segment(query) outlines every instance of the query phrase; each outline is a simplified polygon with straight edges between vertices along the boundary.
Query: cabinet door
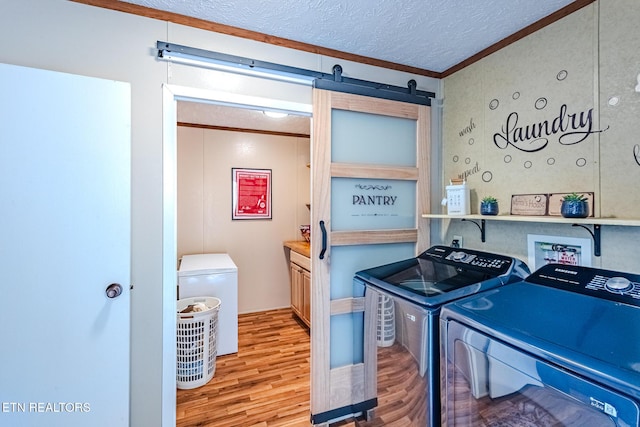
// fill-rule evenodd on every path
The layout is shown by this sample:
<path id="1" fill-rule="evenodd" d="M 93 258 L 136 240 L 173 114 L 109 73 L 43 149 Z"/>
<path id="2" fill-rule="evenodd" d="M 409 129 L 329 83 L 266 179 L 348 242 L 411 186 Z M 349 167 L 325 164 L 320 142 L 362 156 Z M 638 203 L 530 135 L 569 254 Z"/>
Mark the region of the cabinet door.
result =
<path id="1" fill-rule="evenodd" d="M 303 294 L 301 272 L 301 268 L 296 264 L 290 262 L 291 284 L 291 305 L 292 309 L 297 316 L 301 318 L 303 317 Z"/>
<path id="2" fill-rule="evenodd" d="M 302 283 L 303 305 L 303 319 L 308 326 L 310 326 L 311 320 L 311 275 L 309 271 L 302 269 Z"/>

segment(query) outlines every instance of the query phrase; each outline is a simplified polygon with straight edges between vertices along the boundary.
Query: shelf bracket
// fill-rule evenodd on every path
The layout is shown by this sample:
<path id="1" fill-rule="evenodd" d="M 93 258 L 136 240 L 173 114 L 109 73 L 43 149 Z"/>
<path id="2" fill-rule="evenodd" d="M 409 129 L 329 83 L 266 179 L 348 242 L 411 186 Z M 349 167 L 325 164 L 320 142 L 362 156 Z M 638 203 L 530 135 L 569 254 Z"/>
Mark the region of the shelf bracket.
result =
<path id="1" fill-rule="evenodd" d="M 480 224 L 473 220 L 462 218 L 461 221 L 468 221 L 475 224 L 480 230 L 481 234 L 481 241 L 484 243 L 486 241 L 485 236 L 485 221 L 484 219 L 480 220 Z"/>
<path id="2" fill-rule="evenodd" d="M 601 224 L 593 224 L 593 231 L 585 225 L 579 224 L 571 224 L 575 227 L 579 227 L 583 228 L 589 232 L 593 239 L 594 243 L 594 256 L 598 257 L 601 256 Z"/>

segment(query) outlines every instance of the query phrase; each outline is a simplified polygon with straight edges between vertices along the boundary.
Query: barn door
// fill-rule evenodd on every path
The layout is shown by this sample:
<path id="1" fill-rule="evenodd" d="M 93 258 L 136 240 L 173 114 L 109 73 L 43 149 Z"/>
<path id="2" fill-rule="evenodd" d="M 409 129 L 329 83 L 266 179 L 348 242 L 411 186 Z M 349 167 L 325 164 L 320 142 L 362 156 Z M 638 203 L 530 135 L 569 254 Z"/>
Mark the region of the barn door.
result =
<path id="1" fill-rule="evenodd" d="M 362 290 L 353 288 L 353 275 L 359 270 L 415 256 L 429 245 L 429 232 L 420 215 L 429 209 L 429 107 L 401 102 L 314 89 L 312 148 L 312 254 L 311 405 L 312 423 L 321 425 L 338 418 L 371 409 L 376 395 L 376 368 L 364 350 L 369 333 L 364 332 L 364 295 Z"/>

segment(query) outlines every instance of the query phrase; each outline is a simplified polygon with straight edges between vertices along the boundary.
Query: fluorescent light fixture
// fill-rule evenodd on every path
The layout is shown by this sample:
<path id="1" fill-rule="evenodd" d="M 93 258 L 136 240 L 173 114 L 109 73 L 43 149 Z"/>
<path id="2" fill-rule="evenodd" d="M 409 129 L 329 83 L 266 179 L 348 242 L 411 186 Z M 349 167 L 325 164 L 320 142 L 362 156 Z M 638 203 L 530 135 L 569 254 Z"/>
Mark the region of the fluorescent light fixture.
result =
<path id="1" fill-rule="evenodd" d="M 175 86 L 175 91 L 179 90 L 180 94 L 175 96 L 176 100 L 180 101 L 204 103 L 255 110 L 262 111 L 275 111 L 290 114 L 288 115 L 312 116 L 312 105 L 307 103 L 302 103 L 270 98 L 266 98 L 216 90 L 198 89 L 189 87 Z"/>
<path id="2" fill-rule="evenodd" d="M 178 52 L 166 50 L 162 50 L 159 59 L 181 64 L 200 67 L 220 71 L 257 77 L 273 80 L 304 85 L 311 86 L 315 77 L 289 73 L 276 70 L 262 69 L 258 67 L 252 67 L 245 64 L 239 64 Z"/>

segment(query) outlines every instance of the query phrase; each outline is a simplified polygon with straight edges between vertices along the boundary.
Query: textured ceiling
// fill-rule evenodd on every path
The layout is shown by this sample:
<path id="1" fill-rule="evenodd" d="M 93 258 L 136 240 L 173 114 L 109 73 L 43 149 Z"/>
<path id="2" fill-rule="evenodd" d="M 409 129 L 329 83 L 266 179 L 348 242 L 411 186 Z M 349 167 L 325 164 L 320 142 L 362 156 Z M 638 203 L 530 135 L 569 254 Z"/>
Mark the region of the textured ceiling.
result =
<path id="1" fill-rule="evenodd" d="M 353 0 L 349 1 L 329 0 L 123 0 L 126 2 L 304 43 L 436 72 L 443 72 L 477 53 L 571 3 L 574 0 Z M 255 112 L 226 107 L 179 102 L 178 121 L 234 127 L 242 127 L 251 122 L 254 129 L 299 133 L 309 133 L 309 118 L 293 117 L 278 121 L 260 116 Z"/>
<path id="2" fill-rule="evenodd" d="M 354 0 L 348 1 L 326 0 L 124 0 L 127 2 L 292 40 L 363 56 L 438 72 L 444 71 L 527 26 L 570 4 L 573 0 Z"/>

